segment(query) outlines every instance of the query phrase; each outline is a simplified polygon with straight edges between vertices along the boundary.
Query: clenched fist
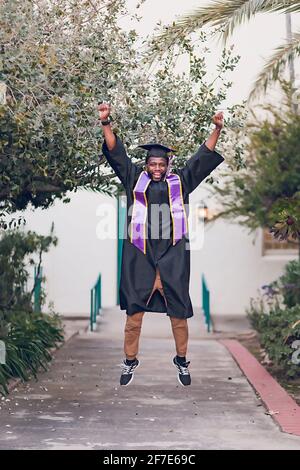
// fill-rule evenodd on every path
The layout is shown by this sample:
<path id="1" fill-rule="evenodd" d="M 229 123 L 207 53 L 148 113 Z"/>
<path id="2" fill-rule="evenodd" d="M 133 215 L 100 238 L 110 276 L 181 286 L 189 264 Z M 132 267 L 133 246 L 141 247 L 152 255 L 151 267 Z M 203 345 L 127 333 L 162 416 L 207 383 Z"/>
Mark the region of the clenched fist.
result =
<path id="1" fill-rule="evenodd" d="M 218 129 L 222 129 L 224 125 L 224 118 L 223 113 L 224 112 L 220 111 L 213 116 L 212 120 L 215 125 Z"/>
<path id="2" fill-rule="evenodd" d="M 110 113 L 110 104 L 105 102 L 101 103 L 98 103 L 98 108 L 99 116 L 100 120 L 105 120 L 109 117 Z"/>

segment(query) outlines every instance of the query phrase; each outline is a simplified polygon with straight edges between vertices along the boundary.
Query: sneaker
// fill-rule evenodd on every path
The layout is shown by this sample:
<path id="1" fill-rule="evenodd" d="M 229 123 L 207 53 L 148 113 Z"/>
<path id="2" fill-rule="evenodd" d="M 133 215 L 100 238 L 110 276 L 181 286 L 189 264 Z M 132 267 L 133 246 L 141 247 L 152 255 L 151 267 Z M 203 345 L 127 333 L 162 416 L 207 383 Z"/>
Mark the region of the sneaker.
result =
<path id="1" fill-rule="evenodd" d="M 122 369 L 122 373 L 120 379 L 120 385 L 124 386 L 128 386 L 131 382 L 133 380 L 134 374 L 135 369 L 140 365 L 140 361 L 137 359 L 130 365 L 126 364 L 126 359 L 124 359 L 122 364 L 121 365 Z"/>
<path id="2" fill-rule="evenodd" d="M 190 363 L 190 361 L 188 361 L 182 364 L 178 364 L 180 363 L 177 361 L 176 355 L 173 359 L 173 363 L 176 368 L 178 371 L 178 379 L 179 383 L 183 386 L 186 386 L 191 384 L 191 378 L 190 374 L 188 370 L 188 366 Z"/>

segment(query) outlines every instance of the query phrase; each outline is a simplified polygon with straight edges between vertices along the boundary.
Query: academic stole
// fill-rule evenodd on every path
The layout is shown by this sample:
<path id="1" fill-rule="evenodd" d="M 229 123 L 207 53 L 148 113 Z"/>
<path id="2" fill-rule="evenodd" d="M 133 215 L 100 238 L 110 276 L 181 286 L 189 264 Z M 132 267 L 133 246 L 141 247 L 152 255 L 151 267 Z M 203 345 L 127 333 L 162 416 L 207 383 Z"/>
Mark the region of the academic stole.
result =
<path id="1" fill-rule="evenodd" d="M 140 175 L 133 190 L 134 201 L 132 211 L 131 225 L 130 242 L 134 244 L 139 250 L 146 254 L 146 224 L 148 208 L 148 204 L 146 196 L 146 191 L 151 181 L 151 179 L 146 171 L 143 171 Z M 169 200 L 173 231 L 173 246 L 188 232 L 188 223 L 184 205 L 181 180 L 178 175 L 171 173 L 164 179 L 167 183 Z"/>

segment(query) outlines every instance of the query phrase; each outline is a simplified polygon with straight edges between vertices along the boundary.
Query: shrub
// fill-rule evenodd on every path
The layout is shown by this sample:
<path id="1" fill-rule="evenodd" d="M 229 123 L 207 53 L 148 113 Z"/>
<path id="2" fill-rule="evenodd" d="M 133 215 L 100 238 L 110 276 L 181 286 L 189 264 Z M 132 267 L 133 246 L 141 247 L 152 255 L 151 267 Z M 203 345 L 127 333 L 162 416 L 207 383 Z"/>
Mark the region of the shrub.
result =
<path id="1" fill-rule="evenodd" d="M 300 304 L 287 308 L 282 308 L 277 304 L 271 307 L 267 313 L 263 299 L 256 301 L 252 300 L 247 313 L 253 327 L 258 331 L 260 343 L 265 349 L 274 365 L 275 365 L 285 378 L 296 378 L 300 377 L 300 356 L 299 352 L 300 348 L 300 333 Z"/>
<path id="2" fill-rule="evenodd" d="M 24 381 L 28 380 L 32 375 L 36 378 L 38 370 L 41 368 L 47 371 L 47 363 L 52 359 L 48 349 L 55 347 L 63 340 L 63 331 L 60 318 L 55 314 L 48 314 L 20 312 L 14 312 L 10 317 L 10 322 L 7 328 L 0 329 L 0 339 L 5 343 L 6 351 L 6 359 L 5 364 L 0 364 L 0 393 L 4 395 L 8 393 L 8 381 L 12 378 L 20 378 Z"/>
<path id="3" fill-rule="evenodd" d="M 53 223 L 51 229 L 49 236 L 43 236 L 31 231 L 24 232 L 21 230 L 9 230 L 2 232 L 2 236 L 0 242 L 0 318 L 9 321 L 11 312 L 21 311 L 32 312 L 32 304 L 33 288 L 30 292 L 27 288 L 29 277 L 28 266 L 37 265 L 37 259 L 40 267 L 43 253 L 48 252 L 51 247 L 56 245 L 58 240 L 53 234 L 54 228 Z M 41 295 L 41 300 L 45 300 L 45 294 L 42 288 Z"/>
<path id="4" fill-rule="evenodd" d="M 24 382 L 32 376 L 36 377 L 39 368 L 46 370 L 47 362 L 51 360 L 49 350 L 63 340 L 63 332 L 59 317 L 56 313 L 46 314 L 33 312 L 32 297 L 34 289 L 28 290 L 28 283 L 29 279 L 28 266 L 35 264 L 37 258 L 40 267 L 42 260 L 42 254 L 50 249 L 50 245 L 56 245 L 58 239 L 53 236 L 53 225 L 50 235 L 46 236 L 39 235 L 34 232 L 29 231 L 25 233 L 19 230 L 9 230 L 2 234 L 0 242 L 0 340 L 4 343 L 6 352 L 5 363 L 0 365 L 0 394 L 8 394 L 8 379 L 20 377 Z M 45 292 L 41 288 L 41 296 L 42 304 L 45 299 Z"/>
<path id="5" fill-rule="evenodd" d="M 285 268 L 285 272 L 279 279 L 279 285 L 282 291 L 283 298 L 284 300 L 284 304 L 288 307 L 292 307 L 300 303 L 300 260 L 293 260 L 287 264 Z"/>

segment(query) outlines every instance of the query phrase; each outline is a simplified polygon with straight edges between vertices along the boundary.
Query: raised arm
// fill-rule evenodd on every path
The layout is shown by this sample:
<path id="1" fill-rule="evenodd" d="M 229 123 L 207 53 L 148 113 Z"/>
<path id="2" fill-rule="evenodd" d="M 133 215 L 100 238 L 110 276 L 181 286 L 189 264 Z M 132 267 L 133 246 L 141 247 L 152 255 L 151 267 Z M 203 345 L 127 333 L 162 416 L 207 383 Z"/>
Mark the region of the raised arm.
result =
<path id="1" fill-rule="evenodd" d="M 107 121 L 110 115 L 110 105 L 107 103 L 102 103 L 98 105 L 99 116 L 104 136 L 104 141 L 102 147 L 102 151 L 110 165 L 113 169 L 125 188 L 125 189 L 133 185 L 136 179 L 137 174 L 140 170 L 131 160 L 128 156 L 121 140 L 113 131 L 110 124 L 102 124 L 102 121 Z"/>
<path id="2" fill-rule="evenodd" d="M 179 172 L 186 193 L 191 193 L 218 165 L 224 161 L 224 157 L 214 150 L 224 124 L 223 119 L 223 114 L 220 112 L 215 115 L 212 120 L 215 125 L 215 128 L 204 144 L 203 142 L 193 156 L 188 160 L 186 164 Z"/>
<path id="3" fill-rule="evenodd" d="M 224 119 L 223 114 L 224 113 L 220 112 L 213 116 L 212 120 L 215 125 L 215 128 L 205 143 L 206 146 L 212 151 L 214 151 L 215 147 L 220 135 L 222 129 L 224 125 Z"/>
<path id="4" fill-rule="evenodd" d="M 110 110 L 111 112 L 110 105 L 107 103 L 99 103 L 98 108 L 99 113 L 99 117 L 104 136 L 105 141 L 108 149 L 110 151 L 115 147 L 116 143 L 116 138 L 114 133 L 113 132 L 110 124 L 103 125 L 102 122 L 103 122 L 107 121 L 110 115 Z"/>

